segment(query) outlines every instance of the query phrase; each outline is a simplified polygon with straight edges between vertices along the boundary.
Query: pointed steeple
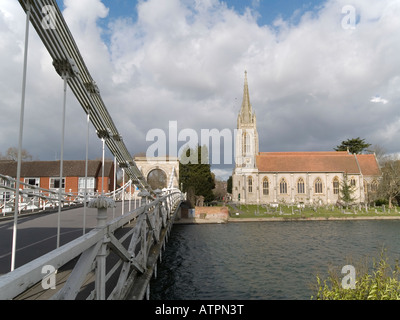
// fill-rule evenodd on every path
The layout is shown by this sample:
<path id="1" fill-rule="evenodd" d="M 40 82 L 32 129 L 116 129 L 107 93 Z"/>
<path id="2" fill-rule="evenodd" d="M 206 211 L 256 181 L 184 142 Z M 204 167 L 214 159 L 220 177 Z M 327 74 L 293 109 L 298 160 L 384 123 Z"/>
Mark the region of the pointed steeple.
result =
<path id="1" fill-rule="evenodd" d="M 247 76 L 247 71 L 245 71 L 245 78 L 244 83 L 243 98 L 240 112 L 239 116 L 241 121 L 239 122 L 244 123 L 251 123 L 254 121 L 253 118 L 252 105 L 251 107 L 249 92 Z"/>
<path id="2" fill-rule="evenodd" d="M 250 101 L 249 90 L 247 76 L 247 71 L 245 71 L 243 98 L 240 112 L 237 121 L 237 126 L 238 130 L 236 136 L 236 147 L 237 149 L 235 161 L 236 167 L 251 169 L 256 168 L 256 156 L 258 155 L 259 151 L 258 135 L 256 121 L 256 116 L 252 109 Z"/>

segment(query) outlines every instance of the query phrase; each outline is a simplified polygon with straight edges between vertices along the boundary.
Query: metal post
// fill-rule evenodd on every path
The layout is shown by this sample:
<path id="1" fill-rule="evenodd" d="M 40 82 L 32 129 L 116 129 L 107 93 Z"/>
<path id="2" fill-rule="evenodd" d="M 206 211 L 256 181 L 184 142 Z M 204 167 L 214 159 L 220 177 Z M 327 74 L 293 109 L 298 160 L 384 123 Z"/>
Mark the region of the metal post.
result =
<path id="1" fill-rule="evenodd" d="M 122 210 L 121 215 L 124 215 L 124 206 L 125 190 L 125 173 L 124 169 L 122 169 L 123 173 L 123 181 L 122 196 Z"/>
<path id="2" fill-rule="evenodd" d="M 84 203 L 83 222 L 83 236 L 85 233 L 86 220 L 87 204 L 87 196 L 88 194 L 87 189 L 88 169 L 88 158 L 89 138 L 89 127 L 90 119 L 90 115 L 88 112 L 87 117 L 87 128 L 86 143 L 86 147 L 85 166 L 85 182 L 84 199 Z"/>
<path id="3" fill-rule="evenodd" d="M 30 8 L 30 4 L 28 1 L 26 4 L 27 8 L 26 21 L 25 38 L 24 57 L 23 74 L 22 87 L 21 102 L 20 117 L 19 134 L 18 151 L 18 155 L 16 185 L 15 203 L 14 214 L 13 233 L 12 242 L 11 271 L 13 271 L 15 267 L 16 240 L 17 234 L 17 230 L 19 202 L 19 193 L 21 170 L 22 148 L 23 131 L 24 115 L 25 103 L 26 85 L 27 63 L 28 48 L 29 32 Z"/>
<path id="4" fill-rule="evenodd" d="M 107 244 L 103 243 L 96 258 L 96 280 L 95 284 L 96 290 L 96 299 L 99 300 L 105 300 L 106 298 L 105 292 L 106 280 L 106 264 Z M 104 210 L 107 212 L 107 209 Z"/>
<path id="5" fill-rule="evenodd" d="M 136 193 L 136 188 L 135 186 L 134 195 L 134 209 L 138 208 L 137 207 L 136 200 L 137 202 Z"/>
<path id="6" fill-rule="evenodd" d="M 116 197 L 116 158 L 114 155 L 114 175 L 113 190 L 114 188 L 113 193 L 113 200 L 115 203 Z M 115 217 L 115 206 L 113 209 L 113 220 Z"/>
<path id="7" fill-rule="evenodd" d="M 107 236 L 105 233 L 102 245 L 96 258 L 95 284 L 96 296 L 97 300 L 106 300 L 106 267 L 107 245 Z M 94 199 L 89 202 L 89 207 L 98 209 L 97 216 L 97 228 L 101 229 L 106 226 L 107 216 L 107 208 L 115 206 L 115 202 L 111 199 L 107 198 L 103 195 Z"/>
<path id="8" fill-rule="evenodd" d="M 131 212 L 131 195 L 132 197 L 131 190 L 132 180 L 130 180 L 129 185 L 129 196 L 128 207 L 128 211 Z"/>
<path id="9" fill-rule="evenodd" d="M 63 107 L 62 122 L 61 143 L 60 167 L 59 196 L 58 216 L 57 217 L 57 249 L 60 245 L 60 231 L 61 209 L 62 188 L 63 172 L 63 168 L 64 146 L 65 126 L 66 104 L 67 82 L 68 75 L 65 71 L 62 75 L 62 78 L 64 82 L 64 90 Z"/>
<path id="10" fill-rule="evenodd" d="M 148 284 L 146 288 L 146 300 L 150 300 L 150 284 Z"/>
<path id="11" fill-rule="evenodd" d="M 101 194 L 103 197 L 104 193 L 104 170 L 105 154 L 105 140 L 104 138 L 100 139 L 102 140 L 102 185 Z"/>
<path id="12" fill-rule="evenodd" d="M 104 239 L 96 258 L 96 300 L 106 300 L 106 265 L 107 249 L 107 245 Z M 107 207 L 97 207 L 97 227 L 102 229 L 106 225 L 107 217 Z"/>

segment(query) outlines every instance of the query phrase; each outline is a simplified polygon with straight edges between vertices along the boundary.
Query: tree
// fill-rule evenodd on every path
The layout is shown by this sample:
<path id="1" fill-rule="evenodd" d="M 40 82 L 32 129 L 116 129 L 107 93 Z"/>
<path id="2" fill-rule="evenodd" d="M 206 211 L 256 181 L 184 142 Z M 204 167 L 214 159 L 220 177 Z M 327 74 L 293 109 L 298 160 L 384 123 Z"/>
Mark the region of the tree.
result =
<path id="1" fill-rule="evenodd" d="M 340 199 L 344 204 L 346 207 L 350 205 L 354 202 L 355 199 L 353 195 L 355 191 L 355 187 L 351 184 L 351 181 L 349 184 L 347 173 L 344 173 L 343 175 L 343 179 L 340 185 Z"/>
<path id="2" fill-rule="evenodd" d="M 384 159 L 383 165 L 381 169 L 382 173 L 382 178 L 379 185 L 378 191 L 378 195 L 382 198 L 388 199 L 389 208 L 393 208 L 393 202 L 396 198 L 400 196 L 400 158 L 393 156 L 389 156 Z"/>
<path id="3" fill-rule="evenodd" d="M 198 145 L 196 149 L 186 148 L 182 153 L 179 165 L 179 179 L 182 186 L 182 191 L 187 192 L 190 187 L 194 187 L 195 195 L 200 196 L 200 195 L 204 196 L 204 201 L 207 202 L 214 200 L 214 195 L 212 191 L 215 187 L 215 183 L 214 178 L 211 172 L 210 165 L 208 162 L 208 151 L 207 147 Z M 190 158 L 189 162 L 185 161 Z"/>
<path id="4" fill-rule="evenodd" d="M 213 190 L 214 195 L 217 200 L 223 200 L 226 195 L 227 191 L 226 187 L 227 185 L 228 184 L 224 181 L 219 180 L 214 178 L 215 182 L 215 187 Z"/>
<path id="5" fill-rule="evenodd" d="M 160 189 L 167 187 L 167 176 L 163 170 L 159 169 L 154 169 L 148 174 L 147 179 L 148 184 L 150 185 L 153 190 Z"/>
<path id="6" fill-rule="evenodd" d="M 362 139 L 358 137 L 358 138 L 349 139 L 345 141 L 342 141 L 341 145 L 340 145 L 333 149 L 336 151 L 348 151 L 353 154 L 360 154 L 366 149 L 372 145 L 370 144 L 365 142 L 365 139 Z"/>
<path id="7" fill-rule="evenodd" d="M 228 193 L 232 194 L 232 176 L 230 176 L 227 181 L 227 191 Z"/>
<path id="8" fill-rule="evenodd" d="M 380 166 L 381 165 L 382 165 L 386 157 L 387 152 L 385 148 L 378 144 L 376 144 L 367 150 L 366 149 L 367 153 L 371 154 L 375 154 L 377 160 Z"/>
<path id="9" fill-rule="evenodd" d="M 2 156 L 0 153 L 0 158 L 1 160 L 5 160 L 18 161 L 18 148 L 14 147 L 9 147 L 6 152 L 5 156 Z M 32 156 L 26 149 L 22 149 L 21 152 L 21 157 L 22 161 L 32 161 Z"/>

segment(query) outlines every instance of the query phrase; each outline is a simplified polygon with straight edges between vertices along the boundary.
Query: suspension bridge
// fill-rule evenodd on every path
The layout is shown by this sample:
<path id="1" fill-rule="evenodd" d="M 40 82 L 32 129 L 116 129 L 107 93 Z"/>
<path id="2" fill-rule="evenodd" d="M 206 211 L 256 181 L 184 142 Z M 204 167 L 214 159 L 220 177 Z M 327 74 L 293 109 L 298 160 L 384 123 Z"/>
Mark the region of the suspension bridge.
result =
<path id="1" fill-rule="evenodd" d="M 0 174 L 0 187 L 10 194 L 1 204 L 3 210 L 13 208 L 13 222 L 10 272 L 0 275 L 0 299 L 94 299 L 98 300 L 113 299 L 140 299 L 149 298 L 149 283 L 152 276 L 156 275 L 157 261 L 161 259 L 169 233 L 185 196 L 180 190 L 172 188 L 171 182 L 166 188 L 153 190 L 130 154 L 102 99 L 99 89 L 88 70 L 70 31 L 55 0 L 18 0 L 26 15 L 26 21 L 19 133 L 17 172 L 15 178 Z M 63 111 L 61 132 L 60 181 L 63 177 L 63 159 L 65 123 L 66 95 L 68 86 L 86 114 L 89 132 L 89 122 L 93 125 L 103 146 L 102 174 L 104 182 L 104 150 L 106 145 L 114 157 L 114 163 L 118 165 L 128 177 L 128 181 L 118 189 L 105 194 L 103 186 L 98 194 L 89 194 L 85 185 L 85 192 L 73 194 L 66 192 L 60 187 L 56 190 L 40 188 L 21 181 L 21 160 L 23 133 L 29 29 L 31 23 L 51 57 L 55 70 L 62 80 L 64 87 Z M 16 246 L 19 220 L 22 212 L 46 210 L 47 207 L 57 208 L 57 244 L 55 249 L 15 269 Z M 61 210 L 67 206 L 73 207 L 82 205 L 85 215 L 87 207 L 97 209 L 96 227 L 64 245 L 60 245 L 61 214 L 69 214 Z M 125 212 L 123 204 L 121 215 L 109 217 L 108 210 L 114 210 L 117 201 L 124 201 L 127 189 L 133 185 L 139 189 L 140 205 Z M 87 178 L 88 142 L 86 148 L 86 176 Z"/>

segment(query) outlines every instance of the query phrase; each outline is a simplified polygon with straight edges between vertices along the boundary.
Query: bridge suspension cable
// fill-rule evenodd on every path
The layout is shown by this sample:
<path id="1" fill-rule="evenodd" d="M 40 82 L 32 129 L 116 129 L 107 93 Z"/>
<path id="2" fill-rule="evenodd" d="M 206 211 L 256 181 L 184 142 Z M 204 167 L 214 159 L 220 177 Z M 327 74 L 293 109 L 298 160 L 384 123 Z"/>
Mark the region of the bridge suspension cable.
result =
<path id="1" fill-rule="evenodd" d="M 147 190 L 155 198 L 154 192 L 137 166 L 129 152 L 102 99 L 99 88 L 91 76 L 72 35 L 55 0 L 19 0 L 19 2 L 26 13 L 29 13 L 30 21 L 53 60 L 53 65 L 57 73 L 62 77 L 68 75 L 65 80 L 79 102 L 86 114 L 90 115 L 90 120 L 96 130 L 97 134 L 100 139 L 104 139 L 105 143 L 118 162 L 119 166 L 124 169 L 131 181 L 141 190 Z M 42 24 L 48 18 L 53 23 L 50 27 Z"/>

